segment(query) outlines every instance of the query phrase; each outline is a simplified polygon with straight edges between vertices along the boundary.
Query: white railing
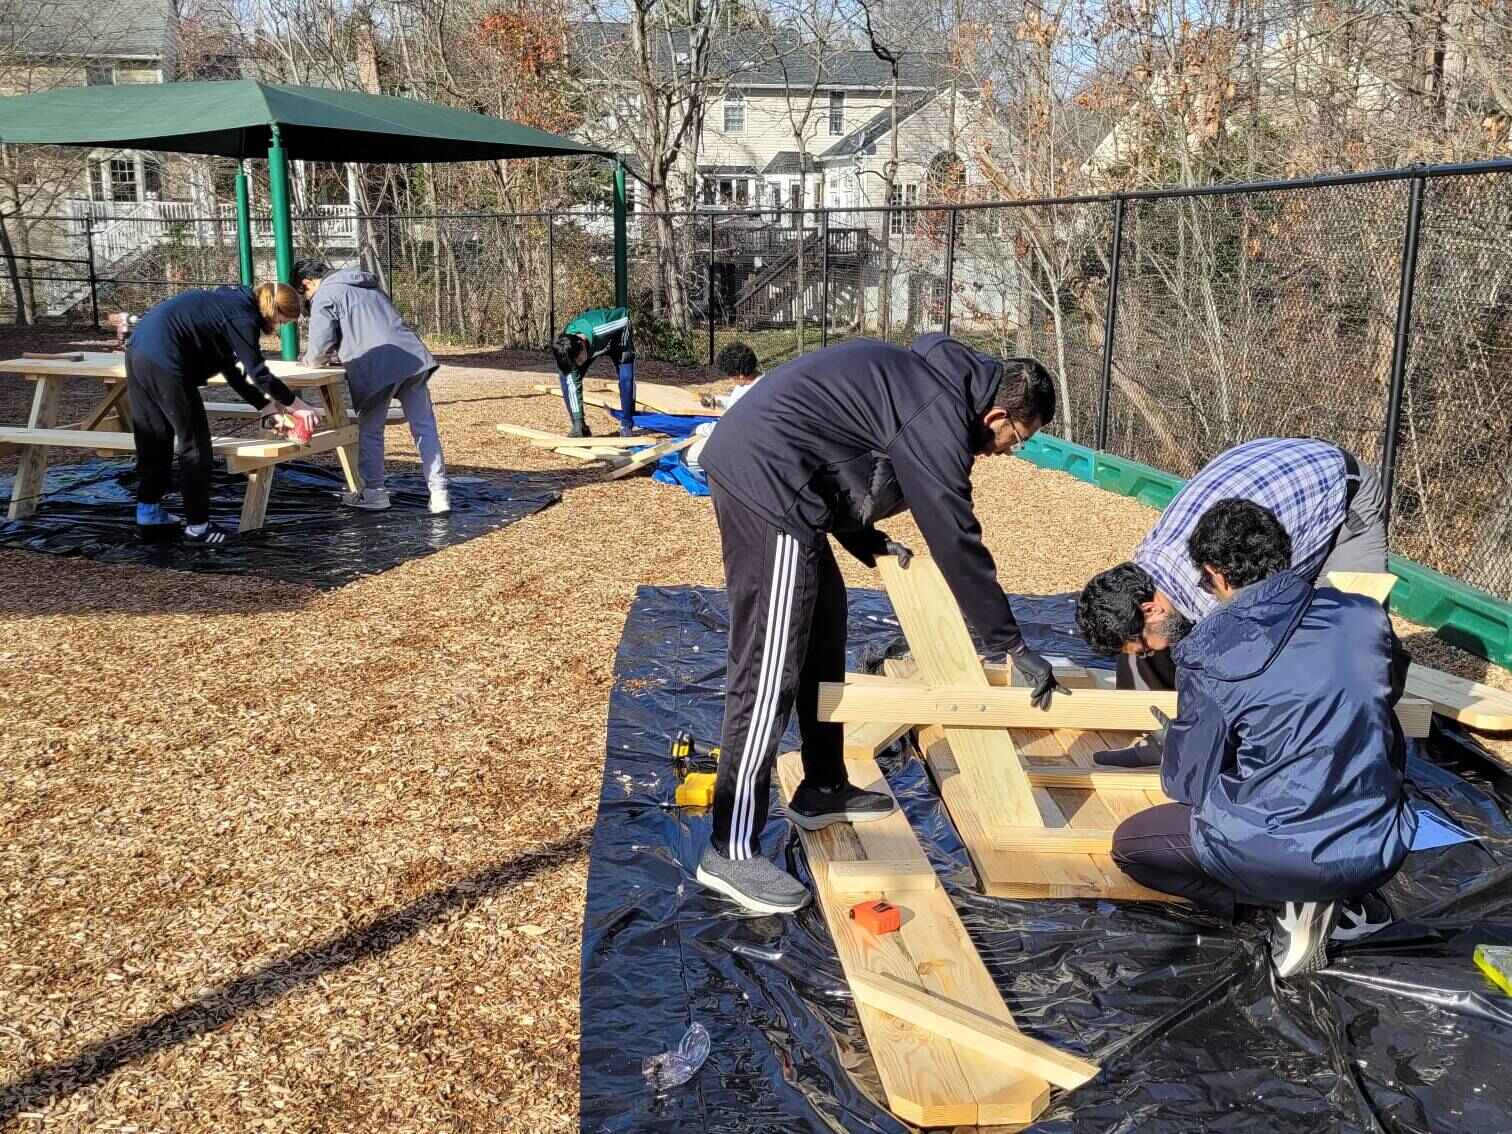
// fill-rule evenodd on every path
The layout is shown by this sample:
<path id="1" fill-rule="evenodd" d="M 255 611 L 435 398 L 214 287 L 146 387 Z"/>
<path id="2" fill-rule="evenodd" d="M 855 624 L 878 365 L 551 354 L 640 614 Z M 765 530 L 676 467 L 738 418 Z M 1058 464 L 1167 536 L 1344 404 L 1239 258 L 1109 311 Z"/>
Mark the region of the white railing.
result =
<path id="1" fill-rule="evenodd" d="M 91 225 L 97 271 L 101 274 L 121 260 L 154 245 L 191 239 L 203 242 L 235 239 L 235 206 L 223 204 L 208 212 L 204 206 L 188 201 L 102 202 L 75 200 L 67 202 L 75 236 L 83 241 L 86 218 Z M 319 205 L 294 218 L 295 236 L 302 243 L 350 245 L 358 240 L 358 212 L 351 205 Z M 251 237 L 255 247 L 272 247 L 275 242 L 271 214 L 257 214 L 251 219 Z"/>

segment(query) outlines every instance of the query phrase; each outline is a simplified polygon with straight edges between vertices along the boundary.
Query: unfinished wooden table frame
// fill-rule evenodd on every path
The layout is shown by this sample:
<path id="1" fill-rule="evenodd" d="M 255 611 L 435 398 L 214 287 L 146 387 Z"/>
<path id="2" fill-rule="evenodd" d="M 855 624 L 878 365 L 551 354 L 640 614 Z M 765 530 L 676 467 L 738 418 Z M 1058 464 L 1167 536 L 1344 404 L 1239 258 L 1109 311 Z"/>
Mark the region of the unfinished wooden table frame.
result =
<path id="1" fill-rule="evenodd" d="M 0 443 L 15 446 L 21 453 L 7 515 L 14 520 L 33 514 L 45 483 L 49 447 L 74 447 L 112 452 L 134 452 L 126 392 L 124 356 L 113 352 L 85 352 L 82 360 L 20 358 L 0 362 L 0 374 L 14 374 L 35 383 L 31 407 L 25 427 L 0 429 Z M 283 461 L 334 450 L 350 490 L 358 489 L 356 454 L 357 429 L 348 424 L 350 408 L 343 370 L 307 367 L 298 363 L 270 360 L 269 368 L 289 386 L 315 389 L 328 425 L 303 446 L 291 441 L 253 438 L 213 438 L 214 454 L 226 458 L 228 470 L 249 475 L 241 518 L 241 530 L 253 530 L 263 524 L 276 466 Z M 106 385 L 105 395 L 86 420 L 61 429 L 54 427 L 62 384 L 69 379 L 97 379 Z M 122 424 L 119 432 L 100 429 L 112 415 Z M 215 378 L 211 385 L 225 385 L 225 378 Z"/>

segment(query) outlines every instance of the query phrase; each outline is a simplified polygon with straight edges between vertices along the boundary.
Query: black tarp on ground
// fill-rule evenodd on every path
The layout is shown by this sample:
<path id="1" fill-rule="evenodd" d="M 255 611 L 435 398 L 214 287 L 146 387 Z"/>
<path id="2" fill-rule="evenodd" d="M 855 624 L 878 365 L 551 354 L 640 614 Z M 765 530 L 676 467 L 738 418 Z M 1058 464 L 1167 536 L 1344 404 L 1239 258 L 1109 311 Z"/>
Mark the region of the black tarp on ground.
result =
<path id="1" fill-rule="evenodd" d="M 45 496 L 32 516 L 16 521 L 0 520 L 0 545 L 60 555 L 77 555 L 101 562 L 138 564 L 207 573 L 247 575 L 326 589 L 334 588 L 505 527 L 560 500 L 560 489 L 549 476 L 491 471 L 486 475 L 454 475 L 451 481 L 451 514 L 430 516 L 424 478 L 414 474 L 389 474 L 387 481 L 394 507 L 384 512 L 365 512 L 341 506 L 338 498 L 346 484 L 336 469 L 295 461 L 279 465 L 263 527 L 220 549 L 144 544 L 135 527 L 134 467 L 130 462 L 95 460 L 48 468 Z M 234 531 L 238 525 L 247 478 L 217 470 L 212 485 L 211 518 Z M 13 477 L 0 478 L 0 506 L 8 505 Z M 164 502 L 172 510 L 178 505 L 176 492 Z"/>
<path id="2" fill-rule="evenodd" d="M 1486 841 L 1412 855 L 1387 894 L 1406 920 L 1342 955 L 1317 979 L 1277 990 L 1268 974 L 1262 928 L 1249 921 L 1233 927 L 1169 907 L 1085 901 L 1013 902 L 979 896 L 968 860 L 918 756 L 899 747 L 882 759 L 888 778 L 1020 1026 L 1028 1033 L 1101 1061 L 1104 1073 L 1074 1094 L 1056 1092 L 1037 1132 L 1348 1131 L 1512 1131 L 1512 1004 L 1476 971 L 1469 956 L 1475 942 L 1512 943 L 1512 797 L 1455 736 L 1435 734 L 1431 761 L 1414 759 L 1410 772 L 1422 793 Z M 606 770 L 590 866 L 582 961 L 582 1131 L 899 1131 L 909 1129 L 888 1114 L 828 931 L 814 907 L 793 918 L 736 916 L 732 905 L 701 890 L 691 875 L 708 833 L 708 813 L 670 807 L 676 780 L 666 745 L 680 727 L 707 744 L 719 740 L 726 609 L 720 590 L 642 588 L 621 641 L 610 708 Z M 712 1034 L 713 1054 L 693 1081 L 658 1099 L 641 1082 L 641 1060 L 673 1046 L 693 1020 Z M 1071 631 L 1071 600 L 1062 597 L 1013 601 L 1035 648 L 1091 661 Z M 852 666 L 872 661 L 899 637 L 884 596 L 851 591 Z M 763 849 L 808 880 L 801 849 L 779 813 L 763 832 Z"/>

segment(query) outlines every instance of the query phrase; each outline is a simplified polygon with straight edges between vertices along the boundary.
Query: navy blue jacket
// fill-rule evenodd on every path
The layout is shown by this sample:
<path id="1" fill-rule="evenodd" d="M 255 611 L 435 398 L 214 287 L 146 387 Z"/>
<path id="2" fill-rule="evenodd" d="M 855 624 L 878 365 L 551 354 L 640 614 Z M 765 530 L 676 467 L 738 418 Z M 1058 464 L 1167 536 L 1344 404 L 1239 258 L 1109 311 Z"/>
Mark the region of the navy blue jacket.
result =
<path id="1" fill-rule="evenodd" d="M 293 392 L 267 368 L 260 346 L 262 323 L 257 299 L 249 287 L 223 286 L 211 289 L 190 289 L 151 307 L 132 330 L 128 344 L 129 353 L 165 373 L 177 376 L 190 386 L 204 386 L 214 375 L 223 374 L 230 386 L 246 401 L 260 410 L 266 405 L 270 393 L 284 406 L 294 402 Z"/>
<path id="2" fill-rule="evenodd" d="M 975 516 L 970 475 L 981 436 L 980 418 L 992 405 L 1001 381 L 1002 363 L 942 334 L 931 332 L 905 348 L 871 340 L 855 340 L 806 354 L 767 373 L 724 414 L 699 456 L 711 482 L 805 545 L 820 546 L 828 532 L 869 567 L 886 542 L 875 523 L 910 509 L 966 618 L 989 651 L 1018 652 L 1023 642 Z"/>
<path id="3" fill-rule="evenodd" d="M 1404 791 L 1405 742 L 1393 709 L 1401 694 L 1407 661 L 1382 605 L 1366 597 L 1312 586 L 1288 570 L 1245 589 L 1201 622 L 1175 649 L 1180 712 L 1167 737 L 1161 777 L 1170 798 L 1191 805 L 1193 847 L 1204 869 L 1253 902 L 1322 901 L 1357 896 L 1389 880 L 1408 852 L 1417 823 Z"/>

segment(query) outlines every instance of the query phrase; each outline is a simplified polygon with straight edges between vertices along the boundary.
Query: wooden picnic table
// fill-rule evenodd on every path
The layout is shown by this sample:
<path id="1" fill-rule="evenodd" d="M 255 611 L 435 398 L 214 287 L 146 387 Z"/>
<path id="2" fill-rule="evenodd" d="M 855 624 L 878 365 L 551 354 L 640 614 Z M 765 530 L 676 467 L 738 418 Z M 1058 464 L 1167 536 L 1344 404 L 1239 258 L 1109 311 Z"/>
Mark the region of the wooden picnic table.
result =
<path id="1" fill-rule="evenodd" d="M 82 352 L 82 359 L 20 358 L 0 361 L 0 375 L 13 375 L 34 383 L 31 409 L 25 426 L 0 426 L 0 443 L 21 453 L 7 516 L 17 520 L 33 513 L 43 489 L 50 447 L 74 447 L 105 452 L 135 452 L 122 352 Z M 316 391 L 316 404 L 326 414 L 326 427 L 314 434 L 308 446 L 278 437 L 212 437 L 214 455 L 225 458 L 229 470 L 249 477 L 239 528 L 245 531 L 262 527 L 277 465 L 287 460 L 335 450 L 349 489 L 357 490 L 356 452 L 357 428 L 349 422 L 349 401 L 343 369 L 332 367 L 310 367 L 298 362 L 268 360 L 269 369 L 290 387 Z M 62 385 L 68 379 L 94 379 L 103 383 L 104 394 L 85 419 L 62 427 L 55 422 Z M 211 379 L 210 387 L 228 385 L 222 375 Z"/>

